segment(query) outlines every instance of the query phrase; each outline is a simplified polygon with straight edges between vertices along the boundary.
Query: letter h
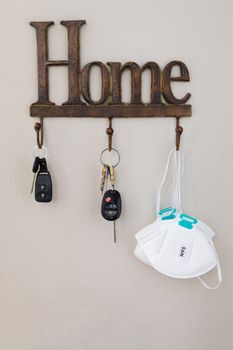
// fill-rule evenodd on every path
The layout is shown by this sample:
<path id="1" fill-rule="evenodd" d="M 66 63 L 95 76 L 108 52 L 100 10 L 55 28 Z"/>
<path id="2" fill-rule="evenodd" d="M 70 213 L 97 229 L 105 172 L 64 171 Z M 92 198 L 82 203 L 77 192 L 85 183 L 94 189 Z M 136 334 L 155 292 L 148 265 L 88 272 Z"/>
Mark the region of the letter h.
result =
<path id="1" fill-rule="evenodd" d="M 30 22 L 30 25 L 34 27 L 36 31 L 37 43 L 37 53 L 38 75 L 38 100 L 35 104 L 55 104 L 49 101 L 49 66 L 68 66 L 68 100 L 64 104 L 72 105 L 73 104 L 85 104 L 80 99 L 80 83 L 79 79 L 80 73 L 80 29 L 82 25 L 86 23 L 84 20 L 78 20 L 76 21 L 61 21 L 61 24 L 67 28 L 68 38 L 68 60 L 49 60 L 48 55 L 48 27 L 54 24 L 54 22 Z"/>

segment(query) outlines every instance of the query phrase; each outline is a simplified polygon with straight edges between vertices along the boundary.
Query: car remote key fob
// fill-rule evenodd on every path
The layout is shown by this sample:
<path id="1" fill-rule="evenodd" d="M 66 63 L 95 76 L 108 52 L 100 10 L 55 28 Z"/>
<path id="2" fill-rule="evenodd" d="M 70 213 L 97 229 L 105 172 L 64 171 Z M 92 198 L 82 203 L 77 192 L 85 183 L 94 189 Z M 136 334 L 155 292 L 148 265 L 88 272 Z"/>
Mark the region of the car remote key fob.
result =
<path id="1" fill-rule="evenodd" d="M 119 192 L 117 190 L 113 189 L 114 190 L 108 190 L 104 193 L 102 201 L 101 212 L 102 216 L 107 220 L 112 221 L 114 221 L 120 217 L 121 213 L 122 205 L 121 200 L 121 196 Z"/>
<path id="2" fill-rule="evenodd" d="M 40 169 L 37 174 L 35 185 L 35 200 L 38 202 L 50 202 L 52 199 L 52 181 L 51 176 L 47 168 L 46 160 L 45 159 L 41 159 L 40 164 Z"/>

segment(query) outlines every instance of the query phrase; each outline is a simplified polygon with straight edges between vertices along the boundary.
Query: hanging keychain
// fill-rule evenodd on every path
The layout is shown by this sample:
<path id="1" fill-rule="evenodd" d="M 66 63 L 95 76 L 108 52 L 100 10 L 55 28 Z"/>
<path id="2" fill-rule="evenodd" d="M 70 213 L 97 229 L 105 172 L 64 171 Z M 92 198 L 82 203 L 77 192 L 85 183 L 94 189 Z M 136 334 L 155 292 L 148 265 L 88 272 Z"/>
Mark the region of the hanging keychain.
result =
<path id="1" fill-rule="evenodd" d="M 34 147 L 33 152 L 33 156 L 34 160 L 32 170 L 33 174 L 34 172 L 31 190 L 31 195 L 35 190 L 35 200 L 38 202 L 50 202 L 52 199 L 52 181 L 51 176 L 49 170 L 48 172 L 46 157 L 47 159 L 47 149 L 43 145 L 43 120 L 41 117 L 41 122 L 35 124 L 34 128 L 36 132 L 37 136 L 37 146 Z"/>
<path id="2" fill-rule="evenodd" d="M 106 131 L 108 138 L 108 148 L 103 150 L 100 157 L 100 161 L 103 167 L 102 169 L 102 173 L 100 187 L 101 194 L 103 195 L 102 200 L 101 209 L 101 213 L 104 218 L 109 221 L 113 221 L 114 243 L 116 243 L 116 225 L 115 221 L 119 218 L 121 214 L 122 206 L 121 196 L 119 192 L 115 188 L 115 169 L 120 161 L 120 155 L 118 151 L 114 148 L 112 148 L 112 136 L 114 131 L 112 128 L 112 118 L 109 118 L 109 126 Z M 109 161 L 105 160 L 105 157 L 108 151 L 116 154 L 117 158 L 116 162 L 109 165 Z M 108 189 L 108 185 L 110 185 L 112 189 Z"/>

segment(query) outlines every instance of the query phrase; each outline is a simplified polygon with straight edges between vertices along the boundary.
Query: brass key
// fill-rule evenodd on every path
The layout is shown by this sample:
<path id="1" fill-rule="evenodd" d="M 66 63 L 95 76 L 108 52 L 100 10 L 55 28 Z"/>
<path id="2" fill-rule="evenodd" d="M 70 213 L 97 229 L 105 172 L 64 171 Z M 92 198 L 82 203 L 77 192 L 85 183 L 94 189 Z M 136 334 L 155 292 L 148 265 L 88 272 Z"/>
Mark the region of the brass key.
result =
<path id="1" fill-rule="evenodd" d="M 110 176 L 110 181 L 113 189 L 115 185 L 115 171 L 113 166 L 111 166 L 113 165 L 109 166 Z"/>
<path id="2" fill-rule="evenodd" d="M 102 173 L 100 187 L 101 195 L 103 192 L 104 186 L 107 176 L 107 166 L 108 165 L 104 164 L 102 169 Z"/>

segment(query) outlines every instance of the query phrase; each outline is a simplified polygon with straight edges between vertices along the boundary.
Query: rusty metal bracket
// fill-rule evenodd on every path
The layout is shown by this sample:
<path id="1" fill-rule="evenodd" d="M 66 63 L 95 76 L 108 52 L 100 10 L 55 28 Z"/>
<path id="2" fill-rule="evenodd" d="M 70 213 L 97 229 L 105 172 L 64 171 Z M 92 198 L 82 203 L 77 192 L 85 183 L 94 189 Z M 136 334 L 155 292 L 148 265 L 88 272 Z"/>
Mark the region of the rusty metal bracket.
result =
<path id="1" fill-rule="evenodd" d="M 44 131 L 43 128 L 43 118 L 40 118 L 40 122 L 35 123 L 34 128 L 35 132 L 36 130 L 36 135 L 37 145 L 40 150 L 43 146 Z"/>
<path id="2" fill-rule="evenodd" d="M 109 119 L 109 125 L 107 129 L 106 128 L 106 133 L 108 136 L 108 150 L 111 151 L 112 149 L 112 138 L 114 131 L 112 127 L 112 117 L 107 118 Z"/>
<path id="3" fill-rule="evenodd" d="M 176 134 L 176 150 L 178 151 L 180 148 L 180 139 L 183 132 L 183 127 L 179 125 L 180 118 L 176 118 L 176 130 L 175 128 Z"/>

